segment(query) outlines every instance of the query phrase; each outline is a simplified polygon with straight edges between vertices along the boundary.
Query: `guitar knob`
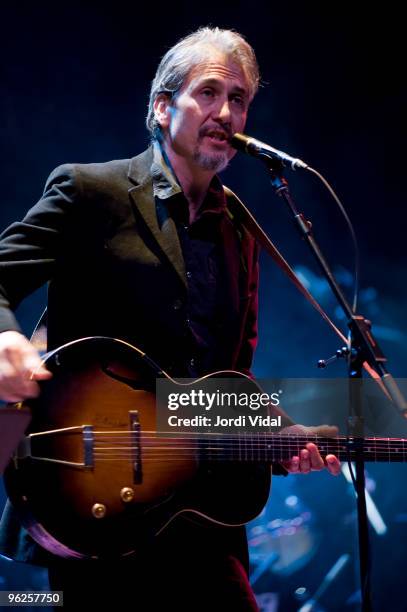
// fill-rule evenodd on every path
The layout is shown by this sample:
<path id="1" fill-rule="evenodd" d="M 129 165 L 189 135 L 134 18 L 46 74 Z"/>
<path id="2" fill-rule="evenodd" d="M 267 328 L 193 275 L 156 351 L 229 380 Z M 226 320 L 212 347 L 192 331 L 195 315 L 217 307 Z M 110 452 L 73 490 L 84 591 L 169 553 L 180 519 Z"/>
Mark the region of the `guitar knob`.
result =
<path id="1" fill-rule="evenodd" d="M 134 499 L 134 491 L 132 488 L 128 487 L 123 487 L 120 492 L 120 496 L 123 502 L 127 503 L 130 502 Z"/>
<path id="2" fill-rule="evenodd" d="M 92 506 L 92 513 L 94 517 L 98 519 L 103 518 L 105 517 L 106 513 L 107 510 L 105 505 L 103 504 L 97 503 Z"/>

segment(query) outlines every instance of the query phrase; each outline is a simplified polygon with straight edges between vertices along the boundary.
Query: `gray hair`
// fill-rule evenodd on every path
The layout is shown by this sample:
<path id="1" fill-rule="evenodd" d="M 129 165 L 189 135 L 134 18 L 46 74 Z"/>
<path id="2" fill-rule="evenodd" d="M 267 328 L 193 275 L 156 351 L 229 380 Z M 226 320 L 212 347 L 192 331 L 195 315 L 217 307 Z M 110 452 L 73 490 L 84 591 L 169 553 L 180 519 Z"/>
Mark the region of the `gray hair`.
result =
<path id="1" fill-rule="evenodd" d="M 182 39 L 166 52 L 159 65 L 151 87 L 146 122 L 147 128 L 150 132 L 153 139 L 158 137 L 161 128 L 155 117 L 153 105 L 156 97 L 163 92 L 173 98 L 179 90 L 192 69 L 207 58 L 212 48 L 216 48 L 241 66 L 249 87 L 250 100 L 255 96 L 259 86 L 259 70 L 255 54 L 252 48 L 240 34 L 232 30 L 226 30 L 218 28 L 202 27 Z"/>

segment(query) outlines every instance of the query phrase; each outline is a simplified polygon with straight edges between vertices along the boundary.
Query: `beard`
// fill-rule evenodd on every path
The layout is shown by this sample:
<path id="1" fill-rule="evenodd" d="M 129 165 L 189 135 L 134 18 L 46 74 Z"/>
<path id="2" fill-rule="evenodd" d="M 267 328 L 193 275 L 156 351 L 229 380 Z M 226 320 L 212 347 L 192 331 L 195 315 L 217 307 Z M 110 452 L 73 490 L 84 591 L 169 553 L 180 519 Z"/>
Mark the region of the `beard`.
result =
<path id="1" fill-rule="evenodd" d="M 205 153 L 201 151 L 199 143 L 195 149 L 193 156 L 194 162 L 200 167 L 205 170 L 212 171 L 216 173 L 220 172 L 226 168 L 229 162 L 226 152 L 221 152 Z"/>
<path id="2" fill-rule="evenodd" d="M 218 173 L 225 169 L 229 162 L 229 156 L 227 151 L 219 151 L 203 152 L 201 148 L 202 143 L 205 136 L 215 129 L 219 128 L 221 126 L 205 126 L 199 131 L 198 140 L 193 155 L 194 162 L 202 169 Z M 227 133 L 230 138 L 230 130 L 225 127 L 220 128 Z"/>

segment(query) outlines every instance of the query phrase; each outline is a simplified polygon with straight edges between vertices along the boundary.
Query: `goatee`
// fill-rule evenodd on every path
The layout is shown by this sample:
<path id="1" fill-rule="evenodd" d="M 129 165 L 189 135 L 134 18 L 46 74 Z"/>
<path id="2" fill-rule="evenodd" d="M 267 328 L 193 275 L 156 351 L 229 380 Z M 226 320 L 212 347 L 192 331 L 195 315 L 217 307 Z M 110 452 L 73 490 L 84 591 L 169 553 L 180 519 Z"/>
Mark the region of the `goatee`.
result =
<path id="1" fill-rule="evenodd" d="M 193 158 L 197 165 L 206 170 L 211 171 L 218 173 L 225 169 L 227 166 L 229 161 L 226 153 L 211 153 L 213 154 L 203 153 L 200 149 L 198 144 L 195 150 Z"/>

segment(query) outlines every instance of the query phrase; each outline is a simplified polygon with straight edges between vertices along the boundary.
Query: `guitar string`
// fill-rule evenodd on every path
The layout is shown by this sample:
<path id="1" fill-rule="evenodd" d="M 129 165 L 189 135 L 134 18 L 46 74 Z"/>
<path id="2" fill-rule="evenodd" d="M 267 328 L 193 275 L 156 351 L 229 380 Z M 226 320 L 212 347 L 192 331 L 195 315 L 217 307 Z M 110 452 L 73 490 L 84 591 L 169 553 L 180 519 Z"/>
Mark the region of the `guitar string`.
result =
<path id="1" fill-rule="evenodd" d="M 298 453 L 303 449 L 301 445 L 295 446 L 288 446 L 276 445 L 272 447 L 260 446 L 238 446 L 240 445 L 221 447 L 223 446 L 204 446 L 183 447 L 158 446 L 154 447 L 141 447 L 136 446 L 116 447 L 94 447 L 94 453 L 104 454 L 127 453 L 133 455 L 141 450 L 144 455 L 150 455 L 154 453 L 169 454 L 180 453 L 189 454 L 200 451 L 233 453 L 233 452 L 242 454 L 259 453 L 261 452 L 270 454 L 279 452 Z M 379 456 L 391 455 L 395 457 L 400 456 L 405 456 L 407 452 L 403 449 L 394 449 L 386 447 L 372 449 L 368 448 L 362 449 L 365 455 L 381 455 Z M 337 447 L 327 446 L 320 449 L 323 453 L 331 454 L 332 453 L 341 454 L 349 452 L 355 456 L 359 450 L 352 448 L 347 449 L 346 447 L 339 448 Z"/>
<path id="2" fill-rule="evenodd" d="M 155 448 L 153 449 L 143 449 L 143 455 L 148 456 L 154 455 L 156 453 L 164 454 L 166 453 L 170 455 L 176 454 L 191 455 L 191 451 L 204 450 L 208 452 L 222 452 L 230 454 L 230 452 L 235 450 L 236 453 L 247 454 L 254 452 L 266 451 L 271 453 L 281 451 L 288 450 L 288 451 L 292 450 L 294 455 L 296 449 L 281 449 L 277 448 L 271 449 L 254 448 L 240 449 L 239 448 L 233 449 L 216 448 L 200 449 L 191 448 L 173 449 L 167 449 Z M 124 448 L 126 449 L 113 449 L 103 450 L 97 449 L 94 454 L 104 455 L 126 454 L 133 457 L 136 454 L 130 451 L 136 451 L 139 449 Z"/>
<path id="3" fill-rule="evenodd" d="M 301 446 L 296 447 L 280 446 L 267 447 L 259 446 L 247 446 L 243 447 L 239 446 L 229 447 L 208 447 L 204 446 L 196 447 L 158 447 L 143 447 L 142 450 L 144 453 L 161 452 L 165 452 L 169 451 L 173 452 L 205 450 L 210 451 L 223 451 L 228 452 L 236 450 L 237 452 L 266 451 L 264 452 L 283 451 L 289 451 L 304 450 Z M 376 453 L 383 454 L 391 453 L 394 456 L 407 454 L 404 450 L 382 448 L 380 449 L 363 449 L 365 454 L 372 454 Z M 110 452 L 137 451 L 141 448 L 137 446 L 129 447 L 109 447 L 107 448 L 99 447 L 93 448 L 94 452 Z M 352 454 L 357 454 L 357 450 L 344 448 L 340 449 L 332 447 L 321 448 L 322 452 L 332 452 L 341 453 L 350 451 Z"/>
<path id="4" fill-rule="evenodd" d="M 302 446 L 309 443 L 315 443 L 321 446 L 331 446 L 335 448 L 339 446 L 346 447 L 358 446 L 349 443 L 345 440 L 336 441 L 328 440 L 320 440 L 316 441 L 311 439 L 286 441 L 268 441 L 259 439 L 222 440 L 216 439 L 212 440 L 183 438 L 176 440 L 171 440 L 170 438 L 148 437 L 140 440 L 147 448 L 151 445 L 156 444 L 159 446 L 167 446 L 176 448 L 181 444 L 204 445 L 247 446 L 261 446 L 267 448 L 273 446 L 293 446 L 298 445 Z M 404 443 L 396 442 L 385 442 L 373 443 L 369 441 L 365 441 L 361 446 L 364 448 L 400 448 Z M 135 439 L 130 437 L 126 440 L 120 441 L 113 441 L 117 448 L 127 445 L 138 446 L 139 438 Z M 94 446 L 98 444 L 103 447 L 113 442 L 110 440 L 97 440 Z"/>
<path id="5" fill-rule="evenodd" d="M 274 440 L 269 438 L 261 439 L 264 434 L 235 437 L 227 439 L 217 438 L 210 439 L 200 438 L 190 438 L 186 437 L 174 439 L 170 437 L 150 436 L 146 436 L 135 434 L 119 441 L 108 438 L 104 440 L 99 438 L 96 441 L 95 448 L 99 444 L 99 448 L 104 448 L 109 444 L 117 444 L 111 448 L 120 448 L 129 444 L 137 448 L 139 439 L 147 449 L 156 444 L 160 447 L 178 448 L 179 444 L 206 445 L 222 445 L 230 447 L 258 447 L 269 448 L 273 446 L 283 447 L 302 446 L 308 443 L 315 443 L 322 447 L 331 447 L 337 449 L 341 447 L 348 449 L 351 445 L 346 438 L 335 439 L 325 438 L 320 439 L 314 438 L 299 438 L 283 440 L 281 438 Z M 365 439 L 361 446 L 366 450 L 393 450 L 397 451 L 400 449 L 404 451 L 404 440 L 373 440 Z"/>
<path id="6" fill-rule="evenodd" d="M 243 440 L 254 440 L 267 437 L 266 441 L 274 442 L 275 440 L 289 443 L 298 441 L 299 443 L 316 442 L 321 443 L 332 442 L 336 443 L 341 442 L 346 443 L 350 440 L 361 440 L 372 445 L 383 444 L 403 444 L 407 442 L 407 439 L 401 438 L 385 438 L 373 437 L 359 438 L 355 436 L 348 437 L 344 436 L 331 437 L 327 436 L 319 436 L 315 434 L 303 434 L 299 435 L 264 432 L 238 433 L 234 432 L 227 433 L 203 432 L 186 432 L 152 431 L 132 432 L 126 431 L 120 432 L 116 431 L 112 432 L 94 432 L 90 435 L 99 441 L 109 443 L 116 438 L 121 441 L 132 440 L 136 437 L 146 440 L 150 439 L 154 440 L 158 439 L 180 441 L 195 441 L 200 438 L 209 441 L 235 442 Z M 76 435 L 83 435 L 83 432 L 77 432 Z"/>
<path id="7" fill-rule="evenodd" d="M 227 457 L 234 456 L 244 457 L 253 456 L 260 457 L 267 454 L 273 457 L 279 453 L 290 456 L 301 452 L 303 445 L 297 438 L 296 443 L 282 443 L 266 444 L 259 440 L 249 443 L 245 439 L 245 444 L 227 443 L 221 440 L 203 441 L 195 441 L 192 447 L 184 447 L 177 445 L 163 444 L 156 446 L 143 446 L 141 451 L 145 459 L 153 457 L 172 458 L 176 455 L 184 457 L 190 457 L 193 451 L 205 451 L 210 454 L 215 452 L 217 460 L 222 454 Z M 400 459 L 405 457 L 406 453 L 405 449 L 400 447 L 400 440 L 389 440 L 383 439 L 380 444 L 368 445 L 369 441 L 361 448 L 365 456 L 373 457 L 378 460 L 385 459 Z M 140 446 L 129 446 L 107 447 L 102 445 L 94 447 L 94 456 L 98 458 L 105 457 L 114 457 L 119 455 L 125 458 L 134 459 L 135 452 L 140 452 Z M 340 445 L 337 440 L 325 440 L 320 445 L 320 450 L 324 453 L 329 454 L 333 453 L 342 456 L 349 453 L 356 457 L 357 450 L 346 445 Z M 392 447 L 389 442 L 398 445 Z"/>
<path id="8" fill-rule="evenodd" d="M 217 436 L 224 439 L 233 438 L 247 438 L 260 435 L 270 437 L 270 439 L 277 438 L 287 440 L 316 440 L 320 441 L 329 440 L 348 440 L 348 436 L 324 436 L 312 433 L 306 434 L 281 434 L 280 432 L 274 433 L 269 431 L 253 432 L 224 432 L 220 433 L 216 432 L 188 432 L 186 436 L 184 432 L 148 430 L 142 430 L 141 432 L 125 430 L 121 431 L 96 431 L 91 433 L 95 437 L 102 438 L 106 436 L 110 439 L 114 437 L 122 438 L 126 436 L 133 439 L 135 435 L 139 435 L 143 437 L 154 437 L 161 436 L 170 438 L 177 437 L 193 439 L 198 436 L 205 437 Z M 377 437 L 364 437 L 364 441 L 369 441 L 373 443 L 382 442 L 393 442 L 402 443 L 407 442 L 407 438 Z M 351 436 L 350 439 L 359 439 L 355 436 Z M 77 435 L 83 435 L 83 432 L 77 432 Z"/>
<path id="9" fill-rule="evenodd" d="M 291 457 L 283 457 L 279 456 L 273 457 L 249 456 L 241 456 L 237 455 L 231 458 L 228 454 L 223 457 L 218 456 L 208 459 L 209 462 L 220 461 L 241 461 L 259 463 L 279 462 L 289 460 Z M 158 457 L 151 457 L 143 458 L 142 463 L 166 463 L 170 461 L 184 461 L 186 457 L 180 456 L 170 456 L 166 457 L 160 456 Z M 128 456 L 130 457 L 118 456 L 116 455 L 112 457 L 95 457 L 94 462 L 103 461 L 126 461 L 130 463 L 134 463 L 134 457 Z M 392 459 L 388 457 L 372 457 L 368 462 L 379 463 L 392 463 L 397 462 L 394 458 Z M 400 460 L 399 462 L 405 462 Z"/>
<path id="10" fill-rule="evenodd" d="M 112 444 L 112 439 L 107 438 L 103 440 L 99 436 L 93 450 L 104 450 L 108 449 L 119 450 L 130 444 L 127 448 L 137 450 L 138 446 L 134 438 L 137 435 L 144 449 L 153 449 L 155 444 L 157 449 L 180 449 L 180 444 L 192 444 L 194 448 L 205 448 L 209 443 L 212 447 L 227 446 L 229 450 L 234 448 L 243 449 L 265 450 L 278 449 L 295 449 L 310 442 L 317 442 L 323 451 L 328 450 L 335 452 L 351 448 L 346 438 L 319 438 L 315 436 L 311 437 L 288 437 L 282 441 L 281 435 L 277 440 L 270 439 L 270 435 L 267 440 L 264 433 L 260 433 L 256 436 L 246 436 L 242 435 L 231 438 L 216 438 L 208 439 L 183 437 L 174 439 L 156 436 L 148 436 L 141 434 L 133 434 L 113 443 L 120 445 L 107 447 L 106 444 Z M 372 453 L 376 452 L 383 453 L 390 452 L 405 453 L 404 439 L 364 439 L 362 446 L 364 452 Z"/>
<path id="11" fill-rule="evenodd" d="M 216 440 L 210 441 L 196 440 L 192 441 L 184 440 L 176 441 L 178 443 L 155 440 L 149 444 L 145 444 L 141 445 L 134 441 L 130 440 L 123 444 L 115 446 L 99 445 L 95 444 L 92 448 L 103 450 L 112 449 L 131 448 L 136 449 L 141 446 L 146 449 L 152 449 L 157 448 L 162 449 L 178 449 L 182 448 L 181 444 L 191 444 L 189 448 L 225 447 L 230 448 L 262 448 L 266 449 L 277 448 L 289 448 L 302 447 L 305 445 L 299 441 L 288 443 L 275 442 L 273 443 L 267 443 L 260 440 L 252 441 L 240 441 L 242 442 Z M 401 445 L 377 444 L 373 445 L 363 444 L 362 449 L 369 452 L 390 450 L 391 452 L 407 451 L 407 449 L 400 448 Z M 356 450 L 356 448 L 345 443 L 321 442 L 319 448 L 332 448 L 338 450 L 346 450 L 344 449 Z"/>
<path id="12" fill-rule="evenodd" d="M 264 447 L 247 447 L 243 448 L 238 446 L 231 448 L 214 447 L 186 448 L 162 448 L 158 447 L 149 449 L 143 448 L 142 452 L 144 456 L 151 455 L 155 453 L 172 455 L 177 454 L 191 455 L 193 452 L 220 453 L 239 455 L 261 454 L 266 455 L 273 455 L 278 453 L 291 456 L 300 455 L 301 447 L 275 447 L 271 449 Z M 128 447 L 124 448 L 94 449 L 93 455 L 113 455 L 126 453 L 133 458 L 135 454 L 141 450 L 137 447 Z M 384 457 L 388 456 L 397 457 L 406 457 L 406 451 L 396 451 L 384 448 L 373 450 L 364 450 L 363 454 L 368 457 L 373 456 Z M 345 456 L 346 449 L 325 448 L 321 450 L 323 454 L 335 454 L 341 456 Z M 356 456 L 358 452 L 350 448 L 351 455 Z"/>

